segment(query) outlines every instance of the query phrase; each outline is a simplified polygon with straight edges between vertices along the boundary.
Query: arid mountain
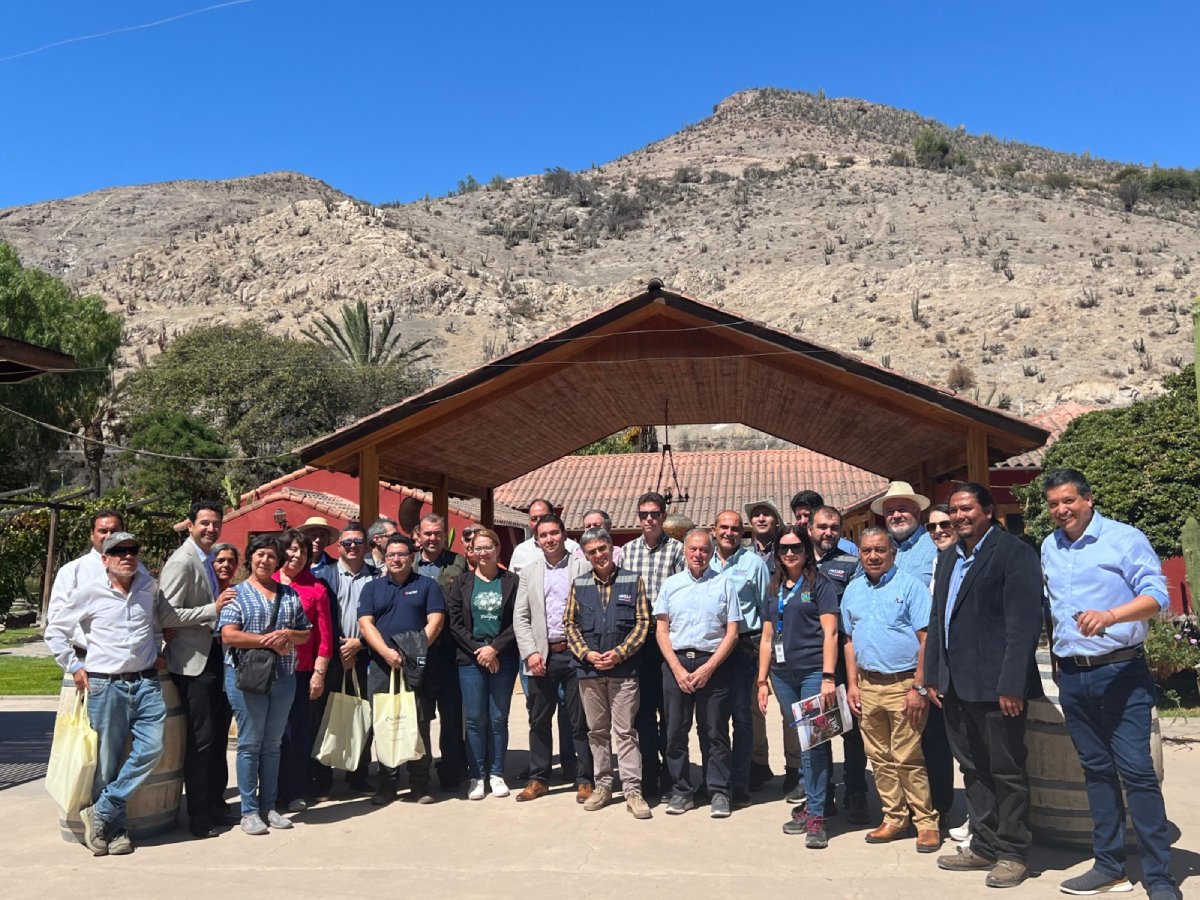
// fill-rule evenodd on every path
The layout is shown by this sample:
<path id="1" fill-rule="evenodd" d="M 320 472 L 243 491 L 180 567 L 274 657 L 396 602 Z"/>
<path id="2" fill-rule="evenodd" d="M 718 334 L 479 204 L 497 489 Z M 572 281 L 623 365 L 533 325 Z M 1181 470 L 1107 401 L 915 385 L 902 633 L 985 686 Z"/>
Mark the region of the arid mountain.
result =
<path id="1" fill-rule="evenodd" d="M 410 338 L 435 337 L 437 365 L 447 373 L 461 372 L 639 290 L 652 276 L 699 299 L 1014 411 L 1031 415 L 1057 402 L 1122 403 L 1155 389 L 1163 374 L 1193 359 L 1189 306 L 1200 289 L 1198 216 L 1194 203 L 1141 197 L 1128 212 L 1115 187 L 1122 165 L 964 133 L 904 111 L 865 102 L 769 90 L 742 92 L 717 105 L 712 116 L 654 144 L 585 173 L 555 172 L 479 186 L 469 177 L 454 196 L 385 208 L 358 201 L 304 175 L 281 173 L 213 183 L 183 182 L 124 188 L 0 211 L 0 239 L 14 244 L 25 262 L 62 275 L 81 291 L 99 293 L 127 315 L 127 365 L 140 365 L 181 331 L 199 324 L 257 317 L 294 336 L 317 314 L 361 297 L 375 309 L 395 308 Z M 933 136 L 942 144 L 942 169 L 917 167 L 915 143 Z"/>

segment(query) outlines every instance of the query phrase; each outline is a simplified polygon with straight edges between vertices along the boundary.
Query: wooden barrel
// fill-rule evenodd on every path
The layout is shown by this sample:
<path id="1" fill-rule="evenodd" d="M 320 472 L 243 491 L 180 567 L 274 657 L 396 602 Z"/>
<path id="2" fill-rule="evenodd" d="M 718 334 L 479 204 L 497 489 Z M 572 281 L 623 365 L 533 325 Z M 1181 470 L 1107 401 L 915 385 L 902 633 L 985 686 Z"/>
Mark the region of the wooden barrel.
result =
<path id="1" fill-rule="evenodd" d="M 127 829 L 134 839 L 149 837 L 171 831 L 176 825 L 183 788 L 183 769 L 186 741 L 186 722 L 180 696 L 171 678 L 163 672 L 159 678 L 167 713 L 164 728 L 164 752 L 157 766 L 133 794 L 127 806 Z M 60 809 L 59 820 L 62 837 L 65 841 L 80 843 L 84 840 L 79 812 L 65 813 Z M 58 713 L 71 708 L 75 698 L 76 687 L 71 676 L 63 676 Z M 129 754 L 128 740 L 123 755 Z"/>
<path id="2" fill-rule="evenodd" d="M 1075 848 L 1092 849 L 1093 827 L 1083 774 L 1078 755 L 1067 729 L 1059 701 L 1058 688 L 1052 679 L 1049 651 L 1039 650 L 1038 662 L 1046 697 L 1029 701 L 1026 726 L 1027 768 L 1030 786 L 1030 828 L 1038 842 Z M 1162 742 L 1157 709 L 1153 709 L 1151 722 L 1150 750 L 1160 784 L 1164 777 Z M 1126 846 L 1136 850 L 1136 836 L 1131 823 L 1127 819 Z"/>

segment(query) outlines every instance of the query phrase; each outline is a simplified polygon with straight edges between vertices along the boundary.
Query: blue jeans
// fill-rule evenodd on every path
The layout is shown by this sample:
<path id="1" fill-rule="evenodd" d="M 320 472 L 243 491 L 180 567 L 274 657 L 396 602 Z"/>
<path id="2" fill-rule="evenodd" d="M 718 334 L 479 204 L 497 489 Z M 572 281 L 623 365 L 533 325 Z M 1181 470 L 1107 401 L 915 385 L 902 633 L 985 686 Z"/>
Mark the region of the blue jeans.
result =
<path id="1" fill-rule="evenodd" d="M 1092 668 L 1079 667 L 1069 660 L 1060 661 L 1059 678 L 1060 701 L 1069 733 L 1080 757 L 1094 827 L 1093 844 L 1096 869 L 1115 877 L 1125 873 L 1126 806 L 1121 791 L 1123 782 L 1129 813 L 1141 847 L 1144 884 L 1148 891 L 1176 884 L 1169 872 L 1170 840 L 1164 802 L 1150 753 L 1151 712 L 1155 702 L 1155 685 L 1143 657 Z"/>
<path id="2" fill-rule="evenodd" d="M 243 816 L 258 814 L 265 817 L 276 804 L 282 740 L 296 693 L 296 680 L 294 675 L 278 676 L 269 695 L 244 693 L 236 687 L 236 672 L 232 666 L 226 668 L 225 679 L 226 691 L 238 726 L 238 742 L 236 754 L 236 772 Z"/>
<path id="3" fill-rule="evenodd" d="M 493 674 L 476 663 L 459 666 L 458 671 L 462 694 L 467 748 L 467 765 L 469 778 L 482 778 L 490 755 L 489 774 L 503 775 L 508 743 L 508 717 L 519 664 L 514 656 L 499 656 L 499 671 Z"/>
<path id="4" fill-rule="evenodd" d="M 94 813 L 102 821 L 116 830 L 125 829 L 126 805 L 131 796 L 156 766 L 163 753 L 166 709 L 159 682 L 152 678 L 129 682 L 109 680 L 98 675 L 89 678 L 87 705 L 91 724 L 98 737 L 98 758 L 92 793 Z M 130 754 L 122 761 L 126 738 L 131 742 Z"/>
<path id="5" fill-rule="evenodd" d="M 772 686 L 784 717 L 786 727 L 796 727 L 792 714 L 792 704 L 819 693 L 823 674 L 819 669 L 795 671 L 773 669 L 771 673 Z M 812 816 L 823 818 L 829 779 L 829 760 L 831 753 L 831 742 L 826 742 L 802 753 L 802 768 L 805 787 L 807 810 Z"/>

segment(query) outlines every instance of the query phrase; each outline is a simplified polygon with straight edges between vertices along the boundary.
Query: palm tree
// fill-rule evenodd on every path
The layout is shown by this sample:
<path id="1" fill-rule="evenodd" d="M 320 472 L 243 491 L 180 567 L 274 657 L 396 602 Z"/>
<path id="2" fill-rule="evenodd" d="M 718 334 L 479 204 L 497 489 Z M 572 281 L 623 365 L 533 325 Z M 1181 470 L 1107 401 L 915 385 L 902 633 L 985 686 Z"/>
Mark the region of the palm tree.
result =
<path id="1" fill-rule="evenodd" d="M 110 372 L 105 382 L 78 395 L 69 406 L 72 417 L 72 428 L 76 433 L 76 439 L 82 443 L 82 451 L 89 473 L 89 485 L 93 496 L 98 497 L 102 494 L 102 468 L 107 449 L 105 428 L 118 420 L 118 407 L 123 397 L 124 382 L 117 383 Z"/>
<path id="2" fill-rule="evenodd" d="M 369 320 L 366 302 L 359 301 L 341 306 L 341 324 L 325 312 L 314 321 L 315 328 L 302 331 L 303 335 L 316 343 L 329 346 L 348 363 L 356 368 L 388 365 L 411 366 L 430 358 L 429 354 L 418 353 L 431 339 L 418 340 L 406 346 L 402 345 L 402 334 L 396 326 L 394 310 L 389 310 L 374 327 Z"/>

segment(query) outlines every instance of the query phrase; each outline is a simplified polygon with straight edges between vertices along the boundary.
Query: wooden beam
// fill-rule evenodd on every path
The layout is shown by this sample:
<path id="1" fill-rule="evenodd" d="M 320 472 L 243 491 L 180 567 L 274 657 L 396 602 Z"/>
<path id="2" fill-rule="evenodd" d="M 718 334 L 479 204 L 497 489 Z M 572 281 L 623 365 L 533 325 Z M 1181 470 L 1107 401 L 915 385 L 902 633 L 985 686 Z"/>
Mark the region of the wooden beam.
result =
<path id="1" fill-rule="evenodd" d="M 483 493 L 480 497 L 480 524 L 488 528 L 494 528 L 495 510 L 494 489 L 489 487 Z"/>
<path id="2" fill-rule="evenodd" d="M 967 474 L 968 480 L 976 482 L 989 488 L 989 464 L 988 436 L 986 432 L 978 428 L 973 428 L 968 431 L 967 438 Z"/>
<path id="3" fill-rule="evenodd" d="M 367 528 L 379 518 L 379 459 L 374 445 L 368 445 L 359 451 L 359 519 Z"/>
<path id="4" fill-rule="evenodd" d="M 435 489 L 433 493 L 432 509 L 435 514 L 439 515 L 448 520 L 449 512 L 449 478 L 446 476 L 442 476 L 440 483 Z"/>

